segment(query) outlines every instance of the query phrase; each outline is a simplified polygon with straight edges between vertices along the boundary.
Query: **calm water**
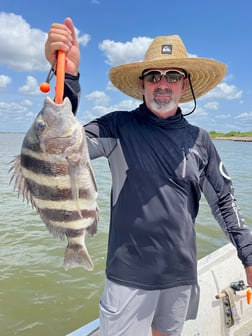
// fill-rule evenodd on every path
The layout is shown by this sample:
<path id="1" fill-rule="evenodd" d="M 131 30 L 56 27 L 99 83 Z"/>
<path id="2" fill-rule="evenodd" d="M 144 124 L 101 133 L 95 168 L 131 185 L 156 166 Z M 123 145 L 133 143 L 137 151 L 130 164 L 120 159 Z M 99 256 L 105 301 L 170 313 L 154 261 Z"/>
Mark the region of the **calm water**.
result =
<path id="1" fill-rule="evenodd" d="M 57 241 L 51 236 L 37 214 L 13 192 L 12 186 L 9 186 L 9 176 L 8 172 L 10 160 L 19 153 L 23 134 L 0 134 L 0 325 L 1 335 L 8 336 L 18 335 L 27 336 L 62 336 L 97 317 L 98 311 L 98 303 L 103 287 L 109 215 L 110 175 L 106 159 L 97 159 L 94 163 L 99 192 L 99 203 L 101 214 L 99 232 L 95 237 L 87 239 L 87 246 L 95 264 L 95 269 L 92 273 L 81 269 L 74 269 L 66 272 L 62 265 L 66 241 Z M 252 162 L 252 143 L 217 141 L 215 143 L 233 180 L 238 201 L 244 216 L 248 223 L 252 228 L 252 209 L 251 205 L 252 191 L 252 176 L 251 172 Z M 227 241 L 212 217 L 205 200 L 202 198 L 200 213 L 197 220 L 198 255 L 201 257 L 221 246 Z"/>

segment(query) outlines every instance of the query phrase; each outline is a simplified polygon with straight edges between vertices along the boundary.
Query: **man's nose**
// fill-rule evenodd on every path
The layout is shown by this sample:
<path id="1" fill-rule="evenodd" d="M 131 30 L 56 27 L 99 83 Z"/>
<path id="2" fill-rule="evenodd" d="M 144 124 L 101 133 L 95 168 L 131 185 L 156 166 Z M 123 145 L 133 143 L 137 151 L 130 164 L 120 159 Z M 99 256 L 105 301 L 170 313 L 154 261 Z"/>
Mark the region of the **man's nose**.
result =
<path id="1" fill-rule="evenodd" d="M 163 86 L 168 87 L 166 86 L 170 84 L 168 83 L 166 78 L 165 75 L 162 75 L 161 80 L 159 82 L 160 85 Z"/>

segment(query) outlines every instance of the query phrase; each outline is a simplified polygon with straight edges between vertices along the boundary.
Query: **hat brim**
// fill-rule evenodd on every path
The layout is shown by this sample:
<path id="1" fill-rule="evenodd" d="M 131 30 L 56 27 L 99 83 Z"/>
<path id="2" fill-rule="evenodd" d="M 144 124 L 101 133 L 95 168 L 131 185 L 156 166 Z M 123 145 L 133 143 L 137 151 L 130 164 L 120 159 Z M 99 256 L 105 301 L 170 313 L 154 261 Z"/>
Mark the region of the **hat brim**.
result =
<path id="1" fill-rule="evenodd" d="M 144 98 L 140 87 L 139 78 L 142 74 L 143 70 L 154 68 L 180 68 L 185 70 L 190 76 L 195 96 L 197 98 L 205 94 L 216 86 L 224 78 L 226 71 L 226 65 L 223 63 L 212 59 L 202 58 L 178 58 L 178 59 L 149 61 L 126 64 L 121 65 L 111 68 L 109 75 L 111 81 L 114 86 L 127 95 L 136 99 L 141 100 Z M 189 86 L 179 101 L 183 103 L 191 101 L 193 97 Z"/>

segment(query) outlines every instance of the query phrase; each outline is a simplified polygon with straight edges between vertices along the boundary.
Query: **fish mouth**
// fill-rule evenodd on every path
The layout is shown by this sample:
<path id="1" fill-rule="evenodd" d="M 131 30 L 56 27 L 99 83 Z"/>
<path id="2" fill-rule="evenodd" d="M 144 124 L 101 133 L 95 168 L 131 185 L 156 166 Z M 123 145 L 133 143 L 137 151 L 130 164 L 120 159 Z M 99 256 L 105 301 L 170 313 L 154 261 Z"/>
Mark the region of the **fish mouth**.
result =
<path id="1" fill-rule="evenodd" d="M 56 143 L 61 141 L 68 142 L 72 144 L 77 141 L 79 135 L 80 137 L 80 132 L 78 132 L 78 126 L 74 115 L 72 111 L 72 106 L 70 101 L 68 97 L 65 97 L 62 104 L 58 104 L 53 101 L 48 95 L 45 99 L 44 106 L 45 110 L 48 108 L 53 110 L 55 115 L 56 121 L 54 120 L 51 122 L 53 123 L 57 122 L 57 127 L 52 124 L 48 126 L 50 130 L 46 135 L 41 134 L 44 139 L 45 148 L 48 143 Z M 56 119 L 59 118 L 59 121 Z"/>
<path id="2" fill-rule="evenodd" d="M 61 107 L 61 106 L 66 104 L 66 103 L 68 99 L 70 103 L 70 101 L 68 97 L 67 98 L 66 96 L 61 104 L 56 103 L 50 96 L 46 96 L 45 101 L 47 103 L 55 107 Z"/>

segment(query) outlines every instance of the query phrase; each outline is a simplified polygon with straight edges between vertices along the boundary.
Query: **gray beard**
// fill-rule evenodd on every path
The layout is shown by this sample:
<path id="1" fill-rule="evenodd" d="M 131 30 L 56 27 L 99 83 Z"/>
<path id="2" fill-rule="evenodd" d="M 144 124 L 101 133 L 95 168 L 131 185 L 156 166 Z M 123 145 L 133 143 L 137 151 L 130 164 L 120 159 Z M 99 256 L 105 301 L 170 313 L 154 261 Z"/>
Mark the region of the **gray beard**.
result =
<path id="1" fill-rule="evenodd" d="M 175 108 L 177 104 L 175 103 L 173 99 L 172 99 L 167 103 L 159 99 L 158 101 L 154 100 L 151 101 L 150 104 L 152 110 L 157 111 L 162 113 L 163 112 L 167 112 L 174 109 Z"/>

